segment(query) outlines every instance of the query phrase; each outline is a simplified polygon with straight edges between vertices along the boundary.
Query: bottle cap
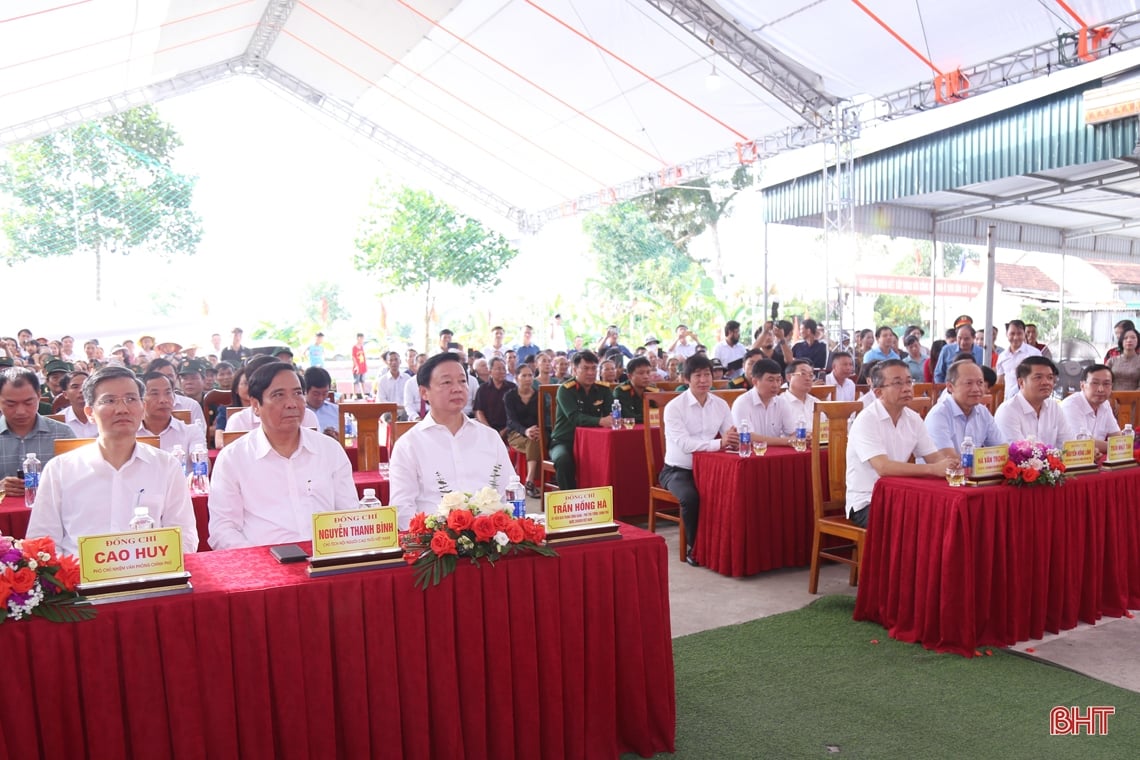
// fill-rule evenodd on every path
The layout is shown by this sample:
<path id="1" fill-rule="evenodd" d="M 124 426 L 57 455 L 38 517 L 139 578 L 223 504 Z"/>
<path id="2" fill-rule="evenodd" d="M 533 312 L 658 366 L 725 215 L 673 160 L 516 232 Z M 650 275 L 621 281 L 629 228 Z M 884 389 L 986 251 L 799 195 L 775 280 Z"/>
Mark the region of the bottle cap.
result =
<path id="1" fill-rule="evenodd" d="M 149 516 L 149 509 L 143 506 L 139 506 L 134 508 L 134 514 L 136 517 L 141 516 Z"/>
<path id="2" fill-rule="evenodd" d="M 363 490 L 363 498 L 376 498 L 375 489 L 371 488 L 367 488 Z"/>

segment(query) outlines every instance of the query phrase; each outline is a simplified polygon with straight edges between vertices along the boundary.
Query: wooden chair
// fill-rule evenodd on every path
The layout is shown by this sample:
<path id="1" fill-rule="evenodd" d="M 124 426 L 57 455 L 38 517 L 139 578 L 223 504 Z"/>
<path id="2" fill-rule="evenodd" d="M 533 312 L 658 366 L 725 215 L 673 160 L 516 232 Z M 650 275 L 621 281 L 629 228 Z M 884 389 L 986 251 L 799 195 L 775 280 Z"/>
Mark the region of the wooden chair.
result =
<path id="1" fill-rule="evenodd" d="M 190 410 L 182 410 L 176 409 L 172 411 L 172 416 L 185 424 L 191 424 L 191 414 Z"/>
<path id="2" fill-rule="evenodd" d="M 234 399 L 234 393 L 228 390 L 212 389 L 207 392 L 203 398 L 203 408 L 208 409 L 215 406 L 224 407 L 230 407 Z"/>
<path id="3" fill-rule="evenodd" d="M 92 438 L 74 438 L 70 439 L 56 439 L 54 442 L 54 452 L 56 456 L 82 447 L 95 442 L 98 439 Z M 158 448 L 160 445 L 158 436 L 137 436 L 135 441 Z"/>
<path id="4" fill-rule="evenodd" d="M 1137 424 L 1137 410 L 1140 403 L 1140 390 L 1135 391 L 1112 391 L 1110 400 L 1116 414 L 1117 422 L 1122 430 L 1126 424 L 1132 424 L 1135 428 Z"/>
<path id="5" fill-rule="evenodd" d="M 821 401 L 835 401 L 836 385 L 813 385 L 809 391 L 812 396 Z"/>
<path id="6" fill-rule="evenodd" d="M 981 404 L 987 408 L 992 415 L 996 412 L 997 406 L 994 400 L 994 396 L 991 394 L 985 394 L 982 399 Z"/>
<path id="7" fill-rule="evenodd" d="M 865 394 L 870 391 L 871 387 L 869 383 L 856 383 L 856 399 L 861 398 Z"/>
<path id="8" fill-rule="evenodd" d="M 659 391 L 670 392 L 676 389 L 684 381 L 668 381 L 663 380 L 652 383 L 657 387 Z"/>
<path id="9" fill-rule="evenodd" d="M 851 567 L 850 584 L 856 586 L 865 530 L 848 521 L 845 514 L 846 494 L 846 454 L 849 418 L 863 410 L 862 403 L 857 402 L 819 402 L 815 406 L 811 451 L 812 481 L 812 498 L 814 517 L 813 543 L 808 592 L 816 595 L 821 558 L 841 562 Z M 821 428 L 824 423 L 828 426 L 828 462 L 825 482 L 821 456 Z M 848 542 L 841 546 L 822 548 L 823 535 L 835 536 Z M 830 497 L 824 502 L 825 483 Z"/>
<path id="10" fill-rule="evenodd" d="M 356 437 L 358 452 L 357 470 L 361 472 L 369 472 L 377 470 L 379 465 L 380 433 L 380 423 L 386 414 L 390 420 L 398 416 L 398 408 L 395 403 L 345 402 L 338 406 L 339 435 L 342 446 L 345 445 L 345 416 L 350 413 L 355 416 L 357 425 Z"/>
<path id="11" fill-rule="evenodd" d="M 419 422 L 417 421 L 401 421 L 394 419 L 390 422 L 389 443 L 389 457 L 391 457 L 391 453 L 394 449 L 396 442 L 401 436 L 407 432 Z"/>
<path id="12" fill-rule="evenodd" d="M 990 393 L 993 397 L 993 405 L 995 411 L 1005 401 L 1005 386 L 1003 382 L 999 382 L 993 386 Z"/>
<path id="13" fill-rule="evenodd" d="M 911 409 L 916 412 L 924 419 L 926 417 L 933 405 L 933 400 L 928 396 L 916 396 L 906 405 Z"/>
<path id="14" fill-rule="evenodd" d="M 649 483 L 649 496 L 648 529 L 655 533 L 657 518 L 678 524 L 680 529 L 679 543 L 680 561 L 685 562 L 687 546 L 684 524 L 681 518 L 679 501 L 669 490 L 661 486 L 658 480 L 658 474 L 662 468 L 664 455 L 663 414 L 666 405 L 681 394 L 674 391 L 643 394 L 644 441 Z M 659 502 L 669 506 L 662 508 L 658 507 Z"/>
<path id="15" fill-rule="evenodd" d="M 52 413 L 62 412 L 70 404 L 65 394 L 61 393 L 54 397 L 52 404 Z"/>
<path id="16" fill-rule="evenodd" d="M 538 416 L 540 432 L 540 466 L 538 472 L 539 482 L 536 484 L 540 491 L 554 490 L 558 487 L 554 479 L 555 471 L 554 464 L 549 455 L 550 438 L 558 413 L 556 395 L 560 384 L 543 384 L 538 387 Z"/>
<path id="17" fill-rule="evenodd" d="M 227 425 L 229 420 L 230 420 L 244 409 L 249 408 L 239 406 L 235 407 L 231 406 L 227 408 L 227 417 L 226 415 Z"/>
<path id="18" fill-rule="evenodd" d="M 252 431 L 223 431 L 223 448 Z"/>
<path id="19" fill-rule="evenodd" d="M 934 394 L 934 383 L 919 382 L 914 384 L 913 391 L 915 397 L 929 397 L 933 398 Z"/>
<path id="20" fill-rule="evenodd" d="M 713 381 L 712 386 L 713 389 L 720 390 L 728 389 L 729 380 L 716 380 L 718 381 Z"/>
<path id="21" fill-rule="evenodd" d="M 933 383 L 933 390 L 932 399 L 933 403 L 937 403 L 941 395 L 946 389 L 946 383 Z"/>
<path id="22" fill-rule="evenodd" d="M 738 397 L 747 392 L 747 389 L 718 389 L 710 391 L 710 392 L 726 401 L 730 408 Z"/>
<path id="23" fill-rule="evenodd" d="M 48 418 L 61 423 L 65 421 L 65 416 L 63 413 L 44 415 Z"/>

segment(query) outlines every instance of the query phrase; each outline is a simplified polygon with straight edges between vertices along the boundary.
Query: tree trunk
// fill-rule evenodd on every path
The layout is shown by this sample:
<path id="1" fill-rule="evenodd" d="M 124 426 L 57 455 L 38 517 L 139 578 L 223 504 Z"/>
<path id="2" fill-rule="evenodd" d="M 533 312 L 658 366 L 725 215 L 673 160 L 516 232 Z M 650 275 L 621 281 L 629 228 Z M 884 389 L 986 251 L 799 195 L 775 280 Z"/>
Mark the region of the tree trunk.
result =
<path id="1" fill-rule="evenodd" d="M 711 236 L 714 251 L 713 268 L 716 275 L 716 280 L 718 289 L 723 289 L 727 283 L 727 278 L 724 272 L 718 227 L 716 222 L 709 222 L 706 228 Z"/>
<path id="2" fill-rule="evenodd" d="M 424 327 L 425 331 L 424 336 L 425 340 L 424 347 L 424 354 L 430 353 L 430 325 L 431 303 L 431 283 L 429 281 L 425 289 L 425 296 Z"/>
<path id="3" fill-rule="evenodd" d="M 101 246 L 97 245 L 94 250 L 95 262 L 95 299 L 97 302 L 101 301 Z"/>

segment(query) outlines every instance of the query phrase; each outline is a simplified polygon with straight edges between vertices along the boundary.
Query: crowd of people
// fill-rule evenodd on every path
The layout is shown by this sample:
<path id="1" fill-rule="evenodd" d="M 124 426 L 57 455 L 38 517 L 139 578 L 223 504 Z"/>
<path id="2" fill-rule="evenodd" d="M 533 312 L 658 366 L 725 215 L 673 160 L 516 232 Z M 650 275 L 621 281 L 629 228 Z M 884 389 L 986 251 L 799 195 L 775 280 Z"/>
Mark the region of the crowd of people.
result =
<path id="1" fill-rule="evenodd" d="M 558 349 L 536 345 L 532 327 L 523 327 L 521 341 L 507 346 L 503 327 L 495 326 L 482 349 L 466 349 L 447 328 L 431 352 L 386 352 L 380 374 L 370 381 L 362 333 L 352 349 L 352 393 L 397 404 L 399 418 L 419 422 L 391 453 L 391 497 L 405 528 L 416 510 L 436 507 L 442 490 L 476 490 L 510 469 L 508 446 L 526 456 L 528 494 L 539 497 L 540 440 L 547 435 L 558 488 L 576 488 L 574 445 L 576 427 L 611 427 L 615 400 L 622 416 L 641 421 L 643 395 L 668 382 L 683 394 L 664 411 L 665 454 L 659 481 L 679 498 L 690 549 L 698 530 L 699 498 L 692 480 L 693 452 L 737 447 L 742 426 L 770 446 L 791 445 L 794 432 L 814 419 L 813 384 L 834 385 L 836 400 L 856 400 L 860 382 L 870 385 L 852 429 L 848 458 L 848 512 L 853 522 L 864 525 L 873 481 L 884 474 L 941 474 L 968 433 L 980 445 L 1030 436 L 1059 445 L 1080 430 L 1094 437 L 1100 450 L 1116 423 L 1107 403 L 1110 392 L 1140 379 L 1139 334 L 1129 320 L 1117 324 L 1118 341 L 1103 363 L 1084 368 L 1080 392 L 1061 403 L 1052 398 L 1058 371 L 1032 326 L 1015 319 L 1005 325 L 1006 344 L 986 363 L 972 318 L 962 315 L 943 339 L 925 347 L 921 327 L 907 327 L 900 338 L 888 325 L 831 342 L 812 318 L 794 325 L 781 319 L 764 323 L 744 342 L 740 322 L 729 320 L 715 344 L 707 347 L 686 324 L 678 324 L 668 344 L 651 335 L 631 350 L 615 324 L 593 346 L 578 338 Z M 217 456 L 210 499 L 210 545 L 223 548 L 306 540 L 313 511 L 352 508 L 357 502 L 347 456 L 338 441 L 339 421 L 321 335 L 302 353 L 309 366 L 301 373 L 287 347 L 252 354 L 235 327 L 231 343 L 207 355 L 147 336 L 117 344 L 106 355 L 97 340 L 88 340 L 77 358 L 72 337 L 32 340 L 30 329 L 0 340 L 0 468 L 2 495 L 22 495 L 21 467 L 30 452 L 46 464 L 32 526 L 72 551 L 78 534 L 126 529 L 132 505 L 146 506 L 159 524 L 179 524 L 188 550 L 198 543 L 182 471 L 168 454 L 208 445 L 223 449 Z M 945 382 L 946 391 L 924 421 L 907 408 L 916 381 Z M 557 385 L 550 431 L 539 429 L 539 387 Z M 99 444 L 55 457 L 55 439 L 92 437 Z M 996 385 L 1003 385 L 1005 401 L 993 416 L 980 400 Z M 710 391 L 717 382 L 746 390 L 731 406 Z M 94 509 L 85 504 L 100 490 L 113 496 Z M 134 446 L 139 435 L 157 437 L 158 448 Z M 253 432 L 226 444 L 231 433 Z"/>

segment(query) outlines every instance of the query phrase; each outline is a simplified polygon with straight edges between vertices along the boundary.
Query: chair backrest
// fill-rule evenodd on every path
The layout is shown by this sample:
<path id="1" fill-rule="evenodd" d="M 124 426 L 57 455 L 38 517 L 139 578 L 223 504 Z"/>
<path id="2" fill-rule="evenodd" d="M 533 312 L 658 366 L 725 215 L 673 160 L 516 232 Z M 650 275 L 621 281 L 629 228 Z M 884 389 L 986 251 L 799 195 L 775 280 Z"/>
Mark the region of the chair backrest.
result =
<path id="1" fill-rule="evenodd" d="M 992 387 L 991 392 L 993 399 L 994 409 L 1000 406 L 1005 400 L 1005 386 L 1003 382 L 999 382 Z"/>
<path id="2" fill-rule="evenodd" d="M 190 410 L 175 409 L 171 411 L 172 416 L 185 424 L 190 424 L 191 420 L 191 414 Z"/>
<path id="3" fill-rule="evenodd" d="M 540 459 L 547 462 L 550 458 L 549 454 L 550 436 L 557 419 L 558 412 L 556 396 L 560 384 L 544 384 L 538 386 L 538 415 L 540 434 L 539 442 L 540 446 Z"/>
<path id="4" fill-rule="evenodd" d="M 916 396 L 906 405 L 911 409 L 916 412 L 924 419 L 932 407 L 933 401 L 931 397 L 927 396 Z"/>
<path id="5" fill-rule="evenodd" d="M 1110 396 L 1119 426 L 1123 429 L 1126 424 L 1132 424 L 1135 428 L 1137 424 L 1137 410 L 1140 405 L 1140 390 L 1134 391 L 1113 391 Z"/>
<path id="6" fill-rule="evenodd" d="M 65 421 L 65 416 L 62 412 L 57 414 L 53 414 L 45 415 L 48 419 L 51 419 L 55 421 L 61 422 L 61 423 Z"/>
<path id="7" fill-rule="evenodd" d="M 229 420 L 230 420 L 244 409 L 249 407 L 231 406 L 227 408 L 227 425 Z"/>
<path id="8" fill-rule="evenodd" d="M 390 402 L 381 403 L 363 402 L 343 402 L 338 407 L 339 434 L 342 445 L 345 445 L 345 416 L 350 413 L 355 416 L 357 425 L 356 435 L 358 452 L 357 469 L 362 472 L 370 472 L 379 468 L 380 425 L 386 414 L 389 420 L 393 420 L 397 417 L 398 409 L 397 404 Z"/>
<path id="9" fill-rule="evenodd" d="M 70 439 L 57 439 L 53 442 L 54 454 L 59 455 L 93 443 L 98 439 L 92 438 L 72 438 Z M 137 436 L 135 441 L 158 448 L 160 444 L 158 436 Z"/>
<path id="10" fill-rule="evenodd" d="M 941 395 L 945 391 L 947 384 L 945 383 L 933 383 L 933 392 L 931 396 L 934 403 L 937 403 Z"/>
<path id="11" fill-rule="evenodd" d="M 251 431 L 223 431 L 223 448 Z"/>
<path id="12" fill-rule="evenodd" d="M 206 409 L 216 406 L 220 406 L 229 407 L 233 402 L 234 393 L 230 390 L 212 389 L 206 393 L 203 399 L 203 405 Z"/>
<path id="13" fill-rule="evenodd" d="M 934 383 L 918 382 L 913 385 L 913 392 L 915 397 L 934 397 Z"/>
<path id="14" fill-rule="evenodd" d="M 70 404 L 65 394 L 61 393 L 53 398 L 52 411 L 54 413 L 63 411 Z"/>
<path id="15" fill-rule="evenodd" d="M 846 482 L 846 452 L 850 418 L 863 410 L 862 402 L 819 402 L 815 404 L 811 451 L 813 511 L 817 520 L 828 514 L 843 511 L 845 504 Z M 827 470 L 825 481 L 822 463 L 821 435 L 824 424 L 828 427 L 827 444 Z M 824 499 L 825 487 L 828 498 Z"/>
<path id="16" fill-rule="evenodd" d="M 981 404 L 987 408 L 992 415 L 997 412 L 997 405 L 992 394 L 985 394 L 982 399 Z"/>
<path id="17" fill-rule="evenodd" d="M 723 389 L 727 389 L 729 385 L 729 380 L 718 380 L 712 382 L 712 388 L 718 390 Z"/>
<path id="18" fill-rule="evenodd" d="M 748 389 L 718 389 L 710 391 L 710 392 L 726 401 L 730 408 L 738 397 L 746 393 Z"/>
<path id="19" fill-rule="evenodd" d="M 416 425 L 418 421 L 400 421 L 393 419 L 390 423 L 390 440 L 389 457 L 398 439 Z"/>
<path id="20" fill-rule="evenodd" d="M 836 389 L 836 385 L 813 385 L 809 391 L 812 396 L 822 401 L 831 401 L 835 400 Z"/>
<path id="21" fill-rule="evenodd" d="M 663 413 L 666 405 L 682 394 L 675 391 L 646 392 L 643 397 L 643 407 L 645 459 L 647 464 L 650 487 L 660 487 L 658 481 L 658 475 L 663 466 L 664 448 L 663 425 Z"/>
<path id="22" fill-rule="evenodd" d="M 684 382 L 679 380 L 675 381 L 660 380 L 653 383 L 659 390 L 667 392 L 675 390 L 675 389 Z"/>
<path id="23" fill-rule="evenodd" d="M 856 398 L 861 398 L 865 394 L 870 391 L 871 387 L 869 383 L 857 383 L 856 386 Z"/>

